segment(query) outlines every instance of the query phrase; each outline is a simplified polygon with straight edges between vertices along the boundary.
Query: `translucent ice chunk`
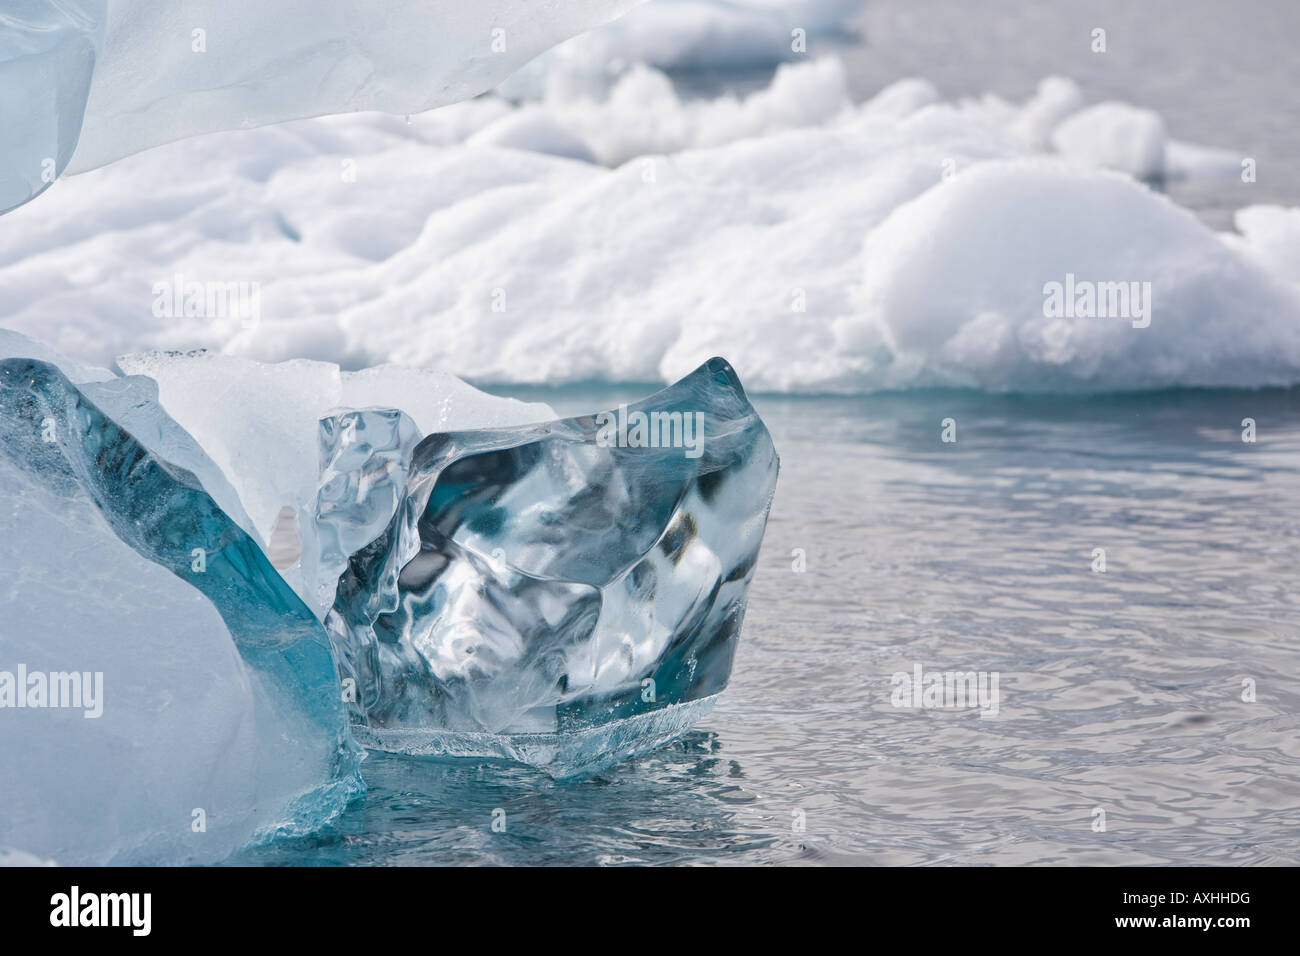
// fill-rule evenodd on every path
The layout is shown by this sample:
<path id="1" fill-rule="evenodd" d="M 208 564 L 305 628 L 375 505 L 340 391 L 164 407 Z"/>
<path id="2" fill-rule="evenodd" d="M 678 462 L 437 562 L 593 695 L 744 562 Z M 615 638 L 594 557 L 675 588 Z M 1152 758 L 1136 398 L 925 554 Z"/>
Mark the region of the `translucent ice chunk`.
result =
<path id="1" fill-rule="evenodd" d="M 557 42 L 618 16 L 642 0 L 569 0 L 541 5 L 524 0 L 170 0 L 162 4 L 129 0 L 7 0 L 0 21 L 0 212 L 26 201 L 47 186 L 58 171 L 81 172 L 147 148 L 196 134 L 258 126 L 303 117 L 368 110 L 411 114 L 469 98 L 490 89 L 520 65 Z"/>
<path id="2" fill-rule="evenodd" d="M 382 476 L 370 484 L 377 501 L 366 503 L 362 480 L 330 476 L 322 489 L 316 521 L 334 529 L 333 540 L 355 546 L 325 624 L 338 649 L 346 687 L 356 689 L 352 717 L 358 738 L 371 747 L 411 753 L 510 757 L 543 766 L 558 777 L 590 771 L 670 739 L 699 718 L 726 683 L 777 474 L 778 460 L 769 435 L 726 361 L 716 358 L 673 386 L 635 405 L 607 413 L 511 428 L 431 434 L 414 448 L 404 476 L 398 453 L 405 443 L 397 416 L 341 419 L 322 428 L 324 460 L 348 463 L 354 473 Z M 390 521 L 377 528 L 399 486 L 403 490 Z"/>
<path id="3" fill-rule="evenodd" d="M 0 12 L 0 143 L 0 213 L 28 201 L 49 186 L 68 165 L 78 141 L 103 27 L 106 0 L 7 0 Z"/>
<path id="4" fill-rule="evenodd" d="M 372 409 L 342 413 L 320 421 L 321 463 L 320 487 L 313 523 L 319 551 L 319 564 L 310 577 L 318 582 L 320 606 L 327 608 L 333 603 L 337 582 L 351 555 L 377 538 L 391 520 L 404 499 L 411 455 L 421 436 L 412 419 L 399 410 Z"/>
<path id="5" fill-rule="evenodd" d="M 321 625 L 270 566 L 258 545 L 217 506 L 192 473 L 158 457 L 110 418 L 50 362 L 9 357 L 0 362 L 0 483 L 9 506 L 0 510 L 0 621 L 0 701 L 6 709 L 0 722 L 0 843 L 64 863 L 182 862 L 219 859 L 251 839 L 314 829 L 339 811 L 359 785 L 357 752 L 347 732 L 331 647 Z M 79 674 L 85 679 L 72 707 L 19 705 L 14 674 Z M 153 437 L 198 457 L 202 452 L 178 444 L 174 427 L 154 422 Z M 134 410 L 143 424 L 150 412 Z"/>

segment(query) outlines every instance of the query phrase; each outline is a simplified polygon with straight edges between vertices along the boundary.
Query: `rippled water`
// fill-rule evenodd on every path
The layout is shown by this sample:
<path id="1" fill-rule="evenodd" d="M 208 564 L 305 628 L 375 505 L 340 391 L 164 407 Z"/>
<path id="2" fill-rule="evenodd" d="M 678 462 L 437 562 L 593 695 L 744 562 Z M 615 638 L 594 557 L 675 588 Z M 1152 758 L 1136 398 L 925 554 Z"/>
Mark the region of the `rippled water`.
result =
<path id="1" fill-rule="evenodd" d="M 677 744 L 586 781 L 560 784 L 520 767 L 370 757 L 364 768 L 371 789 L 334 827 L 307 840 L 285 841 L 245 854 L 240 861 L 290 863 L 1124 863 L 1300 863 L 1300 390 L 1261 392 L 1185 392 L 1104 398 L 1050 399 L 943 393 L 840 399 L 755 399 L 782 453 L 783 469 L 730 686 L 698 730 Z M 891 674 L 931 669 L 998 673 L 1000 712 L 894 707 Z M 609 406 L 646 389 L 533 392 L 565 414 Z M 940 442 L 944 418 L 956 420 L 957 442 Z M 1257 442 L 1241 441 L 1243 418 L 1257 421 Z M 1096 548 L 1105 548 L 1106 572 L 1093 570 Z M 804 549 L 806 571 L 793 570 L 793 550 Z M 497 808 L 505 811 L 505 833 L 491 830 Z M 1242 700 L 1246 679 L 1255 681 L 1255 702 Z"/>

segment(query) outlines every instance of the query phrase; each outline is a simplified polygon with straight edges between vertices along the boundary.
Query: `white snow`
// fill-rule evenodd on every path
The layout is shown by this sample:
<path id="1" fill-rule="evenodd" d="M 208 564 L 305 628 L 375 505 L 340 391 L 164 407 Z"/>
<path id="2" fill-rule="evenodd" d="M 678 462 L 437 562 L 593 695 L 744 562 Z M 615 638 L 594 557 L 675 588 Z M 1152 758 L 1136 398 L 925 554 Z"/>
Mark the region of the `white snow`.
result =
<path id="1" fill-rule="evenodd" d="M 586 142 L 561 124 L 546 110 L 537 106 L 528 106 L 508 113 L 498 120 L 487 125 L 469 137 L 466 142 L 472 146 L 491 146 L 520 149 L 592 163 L 598 162 L 598 158 Z"/>
<path id="2" fill-rule="evenodd" d="M 866 354 L 887 345 L 891 365 L 880 369 L 885 384 L 937 383 L 969 385 L 988 389 L 1149 388 L 1191 384 L 1209 386 L 1284 384 L 1300 380 L 1300 298 L 1293 287 L 1252 264 L 1183 209 L 1125 177 L 1034 159 L 1017 159 L 984 164 L 897 209 L 867 237 L 866 278 L 854 316 L 835 323 L 838 338 Z M 1078 282 L 1151 283 L 1147 315 L 1046 315 L 1044 286 L 1065 281 L 1068 273 Z"/>
<path id="3" fill-rule="evenodd" d="M 1031 148 L 1043 149 L 1050 145 L 1053 130 L 1072 114 L 1080 110 L 1083 104 L 1082 93 L 1074 81 L 1057 75 L 1042 79 L 1036 92 L 1010 124 L 1012 131 Z"/>
<path id="4" fill-rule="evenodd" d="M 686 148 L 717 145 L 788 129 L 823 125 L 853 113 L 844 68 L 837 58 L 779 65 L 769 86 L 742 97 L 724 95 L 714 99 L 682 100 L 666 74 L 642 64 L 631 68 L 613 84 L 606 98 L 596 100 L 582 93 L 570 98 L 552 92 L 542 106 L 560 124 L 584 140 L 604 165 L 616 166 L 642 155 L 680 151 Z"/>
<path id="5" fill-rule="evenodd" d="M 1242 239 L 1230 234 L 1224 238 L 1273 273 L 1300 283 L 1300 208 L 1287 208 L 1263 205 L 1252 205 L 1237 211 L 1234 218 L 1234 223 Z"/>

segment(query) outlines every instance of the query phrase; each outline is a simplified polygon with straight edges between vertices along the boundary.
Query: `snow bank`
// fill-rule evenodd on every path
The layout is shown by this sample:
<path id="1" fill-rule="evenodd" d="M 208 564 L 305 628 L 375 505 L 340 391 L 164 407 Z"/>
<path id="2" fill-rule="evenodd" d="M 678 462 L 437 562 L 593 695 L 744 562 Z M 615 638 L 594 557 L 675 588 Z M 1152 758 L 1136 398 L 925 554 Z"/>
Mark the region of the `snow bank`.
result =
<path id="1" fill-rule="evenodd" d="M 606 99 L 594 100 L 581 96 L 571 99 L 552 94 L 543 105 L 558 124 L 581 137 L 605 165 L 618 165 L 642 155 L 716 145 L 784 130 L 828 124 L 852 112 L 846 74 L 838 58 L 827 59 L 778 67 L 769 86 L 744 97 L 726 95 L 713 99 L 682 100 L 665 74 L 643 65 L 632 68 L 616 81 Z"/>
<path id="2" fill-rule="evenodd" d="M 598 162 L 598 158 L 586 142 L 555 120 L 551 113 L 539 107 L 530 106 L 506 114 L 498 120 L 487 125 L 469 137 L 466 142 L 472 146 L 492 146 L 520 149 L 592 163 Z"/>

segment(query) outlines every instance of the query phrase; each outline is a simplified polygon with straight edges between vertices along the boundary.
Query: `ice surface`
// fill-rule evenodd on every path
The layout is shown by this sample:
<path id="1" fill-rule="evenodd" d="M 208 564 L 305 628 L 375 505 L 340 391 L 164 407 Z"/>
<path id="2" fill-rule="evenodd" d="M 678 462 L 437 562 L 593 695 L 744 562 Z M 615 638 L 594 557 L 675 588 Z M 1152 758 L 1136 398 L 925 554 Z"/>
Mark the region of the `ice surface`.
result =
<path id="1" fill-rule="evenodd" d="M 112 370 L 83 364 L 67 358 L 44 344 L 26 336 L 8 329 L 0 329 L 0 358 L 20 357 L 37 359 L 53 365 L 66 375 L 73 384 L 79 385 L 84 383 L 110 381 L 119 377 Z"/>
<path id="2" fill-rule="evenodd" d="M 348 737 L 329 640 L 312 614 L 275 573 L 254 541 L 218 508 L 191 473 L 156 456 L 113 422 L 53 365 L 36 359 L 6 358 L 0 362 L 0 483 L 11 506 L 0 512 L 0 546 L 7 585 L 0 590 L 0 669 L 9 671 L 103 673 L 98 716 L 87 720 L 86 709 L 6 709 L 0 728 L 6 770 L 0 778 L 0 844 L 62 863 L 165 863 L 218 860 L 251 840 L 310 831 L 337 813 L 359 785 L 356 750 Z M 201 452 L 176 440 L 176 425 L 150 424 L 152 438 L 197 460 Z M 123 395 L 145 396 L 138 382 L 127 382 Z M 137 421 L 148 424 L 148 411 L 136 408 Z"/>
<path id="3" fill-rule="evenodd" d="M 284 0 L 177 0 L 164 4 L 117 0 L 17 0 L 0 13 L 0 129 L 0 211 L 29 200 L 59 173 L 84 171 L 161 143 L 216 130 L 244 129 L 301 117 L 366 110 L 411 114 L 477 95 L 503 80 L 512 70 L 555 43 L 623 13 L 641 0 L 566 0 L 541 10 L 526 0 Z"/>
<path id="4" fill-rule="evenodd" d="M 261 540 L 256 527 L 245 511 L 236 491 L 219 468 L 193 438 L 163 411 L 158 399 L 157 383 L 145 376 L 128 376 L 80 385 L 81 392 L 113 421 L 156 457 L 190 471 L 219 508 L 255 541 Z"/>
<path id="5" fill-rule="evenodd" d="M 344 373 L 335 364 L 302 360 L 271 364 L 209 353 L 152 353 L 122 356 L 117 363 L 125 373 L 156 382 L 162 409 L 194 438 L 233 487 L 242 511 L 246 510 L 258 542 L 266 548 L 285 508 L 296 514 L 296 530 L 304 558 L 280 569 L 282 577 L 322 616 L 333 597 L 332 587 L 322 599 L 314 565 L 317 552 L 313 523 L 321 465 L 318 437 L 319 422 L 336 409 L 399 408 L 407 411 L 422 434 L 453 429 L 496 427 L 546 420 L 554 413 L 546 406 L 490 396 L 445 373 L 393 366 Z"/>
<path id="6" fill-rule="evenodd" d="M 41 867 L 58 866 L 55 861 L 39 857 L 26 852 L 8 847 L 0 846 L 0 867 Z"/>
<path id="7" fill-rule="evenodd" d="M 45 0 L 8 0 L 0 13 L 0 144 L 0 213 L 24 203 L 48 187 L 68 164 L 77 145 L 103 27 L 106 0 L 65 0 L 56 4 Z"/>
<path id="8" fill-rule="evenodd" d="M 0 358 L 32 358 L 54 365 L 99 409 L 156 457 L 190 471 L 222 511 L 255 539 L 259 538 L 236 493 L 221 471 L 191 436 L 163 411 L 158 401 L 157 385 L 153 380 L 140 376 L 123 377 L 108 369 L 86 366 L 68 359 L 38 341 L 10 330 L 0 329 Z"/>
<path id="9" fill-rule="evenodd" d="M 608 418 L 597 415 L 511 428 L 433 434 L 407 452 L 412 436 L 403 416 L 373 411 L 330 423 L 321 431 L 328 470 L 317 518 L 351 554 L 326 623 L 357 696 L 352 714 L 359 738 L 369 746 L 406 752 L 508 757 L 541 765 L 559 777 L 593 770 L 678 734 L 703 713 L 726 683 L 779 466 L 771 440 L 728 364 L 716 358 L 675 385 Z M 377 479 L 340 480 L 344 473 Z M 658 431 L 663 415 L 676 419 Z"/>

